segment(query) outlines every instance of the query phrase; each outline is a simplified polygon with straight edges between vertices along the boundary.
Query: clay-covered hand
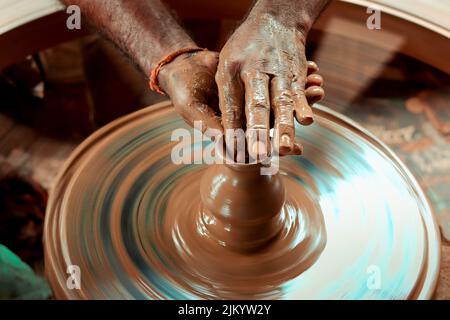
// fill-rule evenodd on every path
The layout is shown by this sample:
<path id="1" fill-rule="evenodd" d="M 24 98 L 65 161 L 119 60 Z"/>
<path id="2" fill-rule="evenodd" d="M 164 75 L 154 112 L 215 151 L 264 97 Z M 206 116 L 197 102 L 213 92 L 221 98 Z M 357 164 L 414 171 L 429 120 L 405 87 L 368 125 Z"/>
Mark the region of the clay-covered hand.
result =
<path id="1" fill-rule="evenodd" d="M 190 126 L 194 126 L 194 121 L 202 121 L 202 131 L 204 132 L 208 129 L 212 129 L 223 130 L 220 120 L 220 114 L 217 95 L 217 86 L 214 79 L 217 68 L 218 60 L 218 53 L 209 51 L 201 51 L 181 55 L 171 62 L 163 67 L 158 77 L 158 83 L 171 99 L 176 110 Z"/>
<path id="2" fill-rule="evenodd" d="M 317 74 L 318 68 L 314 62 L 307 62 L 305 55 L 305 33 L 294 27 L 288 27 L 279 22 L 272 15 L 263 15 L 249 16 L 230 38 L 220 53 L 218 70 L 216 76 L 219 93 L 219 103 L 222 116 L 222 122 L 225 129 L 235 129 L 240 128 L 247 129 L 247 134 L 253 132 L 249 138 L 248 150 L 254 157 L 269 152 L 269 130 L 273 122 L 275 130 L 274 142 L 279 149 L 279 155 L 294 154 L 301 154 L 301 146 L 294 142 L 294 116 L 300 124 L 307 125 L 313 123 L 313 113 L 310 106 L 324 97 L 323 80 L 321 76 Z M 263 145 L 254 140 L 266 137 Z"/>

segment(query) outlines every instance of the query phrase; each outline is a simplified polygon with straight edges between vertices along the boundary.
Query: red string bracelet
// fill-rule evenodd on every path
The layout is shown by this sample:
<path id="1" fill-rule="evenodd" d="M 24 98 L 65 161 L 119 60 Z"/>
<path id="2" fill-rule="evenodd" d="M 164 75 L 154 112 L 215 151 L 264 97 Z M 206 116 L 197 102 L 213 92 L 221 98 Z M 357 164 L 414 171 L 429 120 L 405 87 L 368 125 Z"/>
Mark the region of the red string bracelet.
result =
<path id="1" fill-rule="evenodd" d="M 160 88 L 160 87 L 158 83 L 158 76 L 162 67 L 176 59 L 179 56 L 185 53 L 190 53 L 200 51 L 207 51 L 207 48 L 191 47 L 189 48 L 184 48 L 176 51 L 168 55 L 161 60 L 155 67 L 152 71 L 150 75 L 149 83 L 150 89 L 160 94 L 165 95 L 167 94 Z"/>

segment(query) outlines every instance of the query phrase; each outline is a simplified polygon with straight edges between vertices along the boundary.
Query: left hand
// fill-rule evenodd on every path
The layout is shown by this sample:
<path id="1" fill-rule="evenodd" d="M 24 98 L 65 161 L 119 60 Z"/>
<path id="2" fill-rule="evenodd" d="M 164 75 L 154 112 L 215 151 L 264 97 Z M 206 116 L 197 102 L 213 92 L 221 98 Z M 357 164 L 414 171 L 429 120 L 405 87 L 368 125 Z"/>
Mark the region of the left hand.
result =
<path id="1" fill-rule="evenodd" d="M 171 99 L 175 109 L 188 125 L 193 127 L 195 121 L 202 121 L 202 132 L 208 135 L 208 129 L 213 129 L 219 132 L 224 131 L 220 121 L 217 98 L 217 87 L 214 78 L 215 73 L 217 69 L 218 57 L 218 53 L 210 51 L 201 51 L 182 55 L 163 67 L 158 78 L 160 85 Z"/>
<path id="2" fill-rule="evenodd" d="M 324 98 L 323 81 L 321 76 L 317 74 L 318 68 L 314 62 L 307 62 L 305 55 L 305 46 L 306 36 L 298 29 L 285 26 L 269 14 L 250 16 L 230 38 L 220 53 L 218 69 L 216 77 L 219 93 L 219 101 L 224 129 L 247 129 L 247 134 L 252 130 L 256 131 L 258 137 L 265 137 L 265 141 L 255 141 L 255 135 L 249 138 L 248 151 L 253 157 L 270 153 L 269 130 L 271 121 L 271 112 L 273 112 L 275 133 L 274 141 L 280 155 L 295 154 L 301 154 L 301 146 L 294 141 L 295 133 L 294 116 L 300 124 L 307 125 L 313 123 L 313 113 L 310 105 Z"/>

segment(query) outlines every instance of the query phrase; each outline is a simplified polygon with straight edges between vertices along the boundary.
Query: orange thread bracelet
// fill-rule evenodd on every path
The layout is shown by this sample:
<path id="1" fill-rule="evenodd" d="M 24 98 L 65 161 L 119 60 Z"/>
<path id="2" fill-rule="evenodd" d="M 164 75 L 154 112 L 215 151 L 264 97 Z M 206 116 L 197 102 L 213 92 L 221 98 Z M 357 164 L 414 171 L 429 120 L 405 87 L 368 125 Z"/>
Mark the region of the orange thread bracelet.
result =
<path id="1" fill-rule="evenodd" d="M 160 88 L 160 87 L 158 83 L 158 76 L 162 67 L 176 59 L 179 56 L 185 53 L 190 53 L 200 51 L 206 51 L 209 49 L 196 47 L 191 47 L 189 48 L 184 48 L 176 51 L 170 54 L 161 60 L 155 67 L 152 71 L 150 75 L 149 83 L 150 89 L 160 94 L 165 95 L 167 94 Z"/>

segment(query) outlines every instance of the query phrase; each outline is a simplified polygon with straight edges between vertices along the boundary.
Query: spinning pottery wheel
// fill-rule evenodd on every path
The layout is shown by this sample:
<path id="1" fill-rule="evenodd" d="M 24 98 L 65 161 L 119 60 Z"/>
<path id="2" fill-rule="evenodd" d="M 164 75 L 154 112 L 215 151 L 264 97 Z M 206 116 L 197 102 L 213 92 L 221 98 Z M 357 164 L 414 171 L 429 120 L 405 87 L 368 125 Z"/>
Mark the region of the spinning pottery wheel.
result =
<path id="1" fill-rule="evenodd" d="M 46 272 L 57 298 L 84 299 L 218 299 L 222 298 L 253 299 L 420 299 L 431 297 L 437 280 L 440 243 L 438 229 L 425 196 L 408 170 L 386 146 L 352 121 L 324 107 L 315 107 L 316 123 L 308 128 L 297 128 L 296 132 L 304 147 L 304 156 L 281 158 L 279 174 L 274 178 L 285 187 L 285 199 L 269 226 L 279 226 L 276 233 L 260 249 L 249 252 L 231 249 L 232 237 L 227 238 L 227 232 L 234 233 L 239 224 L 208 215 L 208 205 L 201 200 L 200 183 L 208 184 L 219 193 L 228 173 L 222 171 L 213 177 L 223 177 L 223 181 L 208 180 L 203 173 L 213 170 L 233 170 L 223 165 L 213 166 L 203 164 L 175 165 L 171 159 L 172 148 L 179 142 L 170 140 L 173 130 L 187 127 L 167 101 L 142 110 L 115 121 L 95 133 L 76 149 L 61 172 L 49 199 L 45 231 Z M 81 274 L 79 291 L 67 288 L 67 268 L 73 265 L 79 266 Z M 209 143 L 192 144 L 193 152 L 198 152 Z M 222 208 L 233 208 L 233 203 L 224 201 Z M 252 234 L 250 227 L 243 235 Z M 265 182 L 261 179 L 261 191 Z"/>

